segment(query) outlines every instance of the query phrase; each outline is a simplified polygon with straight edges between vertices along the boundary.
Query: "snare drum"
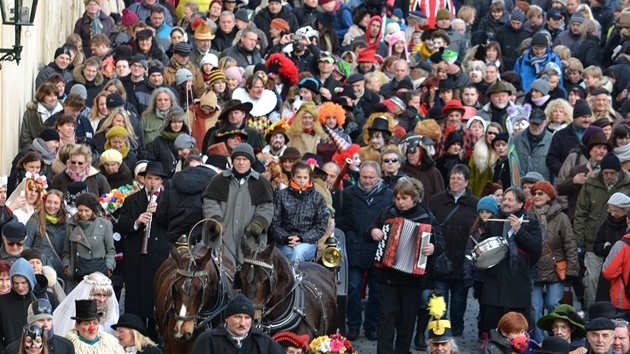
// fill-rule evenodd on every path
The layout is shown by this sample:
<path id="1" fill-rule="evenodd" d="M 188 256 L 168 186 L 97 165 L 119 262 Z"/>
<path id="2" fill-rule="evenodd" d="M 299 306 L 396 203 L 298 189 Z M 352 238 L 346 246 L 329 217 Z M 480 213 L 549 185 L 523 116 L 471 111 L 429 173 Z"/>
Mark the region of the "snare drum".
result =
<path id="1" fill-rule="evenodd" d="M 493 267 L 504 259 L 505 259 L 508 253 L 508 249 L 507 240 L 500 236 L 495 236 L 478 243 L 466 258 L 470 260 L 475 267 L 479 269 L 487 269 Z"/>

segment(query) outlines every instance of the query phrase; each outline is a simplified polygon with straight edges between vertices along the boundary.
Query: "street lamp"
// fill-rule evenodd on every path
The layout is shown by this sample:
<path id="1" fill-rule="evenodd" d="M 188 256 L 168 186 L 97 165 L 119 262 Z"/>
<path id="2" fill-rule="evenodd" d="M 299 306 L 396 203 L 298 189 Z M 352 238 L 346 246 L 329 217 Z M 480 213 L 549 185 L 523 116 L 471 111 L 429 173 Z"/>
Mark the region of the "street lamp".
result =
<path id="1" fill-rule="evenodd" d="M 10 25 L 15 27 L 15 44 L 12 49 L 4 48 L 0 48 L 0 54 L 4 54 L 0 57 L 0 61 L 15 61 L 18 66 L 21 59 L 21 54 L 23 47 L 21 44 L 21 30 L 22 26 L 30 26 L 34 25 L 34 21 L 38 0 L 0 0 L 0 7 L 3 25 Z"/>

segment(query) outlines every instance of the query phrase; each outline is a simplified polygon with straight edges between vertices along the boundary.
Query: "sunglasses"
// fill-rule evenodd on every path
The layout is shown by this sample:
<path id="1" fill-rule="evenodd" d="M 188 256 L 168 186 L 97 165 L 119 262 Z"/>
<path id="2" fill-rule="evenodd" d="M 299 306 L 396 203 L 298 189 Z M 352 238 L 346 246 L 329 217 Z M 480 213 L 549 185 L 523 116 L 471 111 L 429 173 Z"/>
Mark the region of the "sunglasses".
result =
<path id="1" fill-rule="evenodd" d="M 395 163 L 399 161 L 399 159 L 398 158 L 395 158 L 391 159 L 383 159 L 383 162 L 386 163 Z"/>
<path id="2" fill-rule="evenodd" d="M 15 242 L 7 240 L 6 239 L 7 246 L 10 247 L 16 247 L 16 246 L 20 247 L 24 246 L 25 242 L 23 241 L 19 242 Z"/>
<path id="3" fill-rule="evenodd" d="M 495 135 L 499 134 L 495 132 L 489 132 L 491 131 L 487 132 L 486 133 L 486 134 L 491 135 L 497 136 Z"/>
<path id="4" fill-rule="evenodd" d="M 545 193 L 541 191 L 537 191 L 532 194 L 536 196 L 541 196 L 545 194 Z"/>
<path id="5" fill-rule="evenodd" d="M 74 161 L 70 161 L 70 163 L 74 165 L 78 165 L 81 166 L 85 164 L 85 162 Z"/>

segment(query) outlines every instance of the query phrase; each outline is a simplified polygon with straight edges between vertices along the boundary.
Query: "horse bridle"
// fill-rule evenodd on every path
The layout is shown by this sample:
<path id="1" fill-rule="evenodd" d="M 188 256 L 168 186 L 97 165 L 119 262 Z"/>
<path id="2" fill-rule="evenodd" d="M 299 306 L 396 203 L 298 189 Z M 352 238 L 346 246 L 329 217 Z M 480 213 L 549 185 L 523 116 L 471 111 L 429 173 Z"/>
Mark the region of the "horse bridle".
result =
<path id="1" fill-rule="evenodd" d="M 272 294 L 272 290 L 275 285 L 275 268 L 273 264 L 271 264 L 251 258 L 244 258 L 243 263 L 251 264 L 252 266 L 248 272 L 247 276 L 247 280 L 248 284 L 253 281 L 254 273 L 254 266 L 260 267 L 264 271 L 267 276 L 269 280 L 270 291 L 263 304 L 254 304 L 254 309 L 259 309 L 264 313 L 266 308 L 268 304 L 271 299 Z M 255 258 L 257 251 L 254 255 Z"/>
<path id="2" fill-rule="evenodd" d="M 194 315 L 181 316 L 177 313 L 175 313 L 175 319 L 179 321 L 187 321 L 194 320 L 196 321 L 203 317 L 200 314 L 203 306 L 203 302 L 205 298 L 205 294 L 207 286 L 209 282 L 209 275 L 206 269 L 195 271 L 190 270 L 193 263 L 193 260 L 189 261 L 187 269 L 178 268 L 176 272 L 179 276 L 173 278 L 171 286 L 172 291 L 176 290 L 173 285 L 183 277 L 186 278 L 182 287 L 186 295 L 190 295 L 191 284 L 193 279 L 197 278 L 201 278 L 202 284 L 202 293 L 201 302 L 199 307 Z M 194 325 L 197 327 L 197 324 Z"/>

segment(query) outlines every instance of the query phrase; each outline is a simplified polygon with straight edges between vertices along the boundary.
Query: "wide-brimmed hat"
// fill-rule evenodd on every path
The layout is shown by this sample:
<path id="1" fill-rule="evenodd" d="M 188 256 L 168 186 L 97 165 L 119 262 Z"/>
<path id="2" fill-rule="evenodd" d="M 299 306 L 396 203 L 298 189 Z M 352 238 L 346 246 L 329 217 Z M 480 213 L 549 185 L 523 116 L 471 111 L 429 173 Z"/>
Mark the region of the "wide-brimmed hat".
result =
<path id="1" fill-rule="evenodd" d="M 445 106 L 441 109 L 442 114 L 446 116 L 449 112 L 454 110 L 457 111 L 461 112 L 462 116 L 465 112 L 465 109 L 462 104 L 460 100 L 452 99 L 447 102 Z"/>
<path id="2" fill-rule="evenodd" d="M 289 143 L 289 138 L 286 133 L 289 127 L 286 123 L 286 118 L 284 118 L 274 123 L 267 128 L 264 138 L 267 144 L 270 144 L 271 138 L 273 136 L 277 134 L 283 134 L 285 139 L 285 144 Z"/>
<path id="3" fill-rule="evenodd" d="M 610 319 L 619 318 L 624 318 L 624 312 L 617 312 L 617 310 L 611 302 L 607 301 L 598 301 L 591 305 L 588 309 L 588 319 L 591 320 L 601 317 Z"/>
<path id="4" fill-rule="evenodd" d="M 564 320 L 568 322 L 573 326 L 575 326 L 575 332 L 578 336 L 583 337 L 586 335 L 586 330 L 583 324 L 577 322 L 570 317 L 578 318 L 579 316 L 573 307 L 565 304 L 561 304 L 553 312 L 546 315 L 537 320 L 536 325 L 539 328 L 546 331 L 551 331 L 551 327 L 554 320 L 559 319 Z"/>
<path id="5" fill-rule="evenodd" d="M 163 172 L 162 164 L 158 162 L 149 162 L 147 165 L 146 169 L 143 171 L 138 173 L 138 175 L 142 176 L 146 176 L 147 173 L 150 173 L 165 178 L 169 177 L 169 175 Z"/>
<path id="6" fill-rule="evenodd" d="M 293 147 L 287 147 L 284 151 L 282 155 L 281 154 L 280 159 L 294 159 L 296 160 L 301 158 L 302 156 L 300 152 L 297 148 Z"/>
<path id="7" fill-rule="evenodd" d="M 620 14 L 619 18 L 618 18 L 616 26 L 622 28 L 626 28 L 630 27 L 630 11 L 622 11 Z"/>
<path id="8" fill-rule="evenodd" d="M 218 120 L 227 120 L 228 117 L 230 112 L 238 110 L 242 111 L 246 114 L 250 112 L 253 107 L 253 104 L 249 102 L 244 102 L 244 103 L 239 100 L 231 100 L 225 105 L 225 109 L 221 112 L 221 114 L 218 118 Z"/>
<path id="9" fill-rule="evenodd" d="M 102 312 L 98 312 L 96 300 L 75 300 L 75 304 L 76 314 L 73 318 L 72 316 L 71 319 L 80 321 L 93 319 L 97 319 L 101 317 L 103 313 Z"/>
<path id="10" fill-rule="evenodd" d="M 115 330 L 119 327 L 130 328 L 139 331 L 142 335 L 147 336 L 149 335 L 147 330 L 141 318 L 133 314 L 126 313 L 121 315 L 117 323 L 118 324 L 111 325 L 110 327 Z"/>
<path id="11" fill-rule="evenodd" d="M 322 156 L 312 153 L 306 152 L 301 158 L 301 160 L 308 164 L 311 168 L 313 170 L 317 170 L 322 173 L 325 174 L 327 173 L 322 169 L 324 162 Z"/>
<path id="12" fill-rule="evenodd" d="M 241 139 L 242 141 L 246 141 L 247 139 L 247 133 L 246 133 L 242 130 L 234 126 L 230 125 L 222 128 L 217 131 L 216 136 L 216 141 L 219 142 L 226 141 L 230 136 L 234 135 L 238 135 Z"/>

